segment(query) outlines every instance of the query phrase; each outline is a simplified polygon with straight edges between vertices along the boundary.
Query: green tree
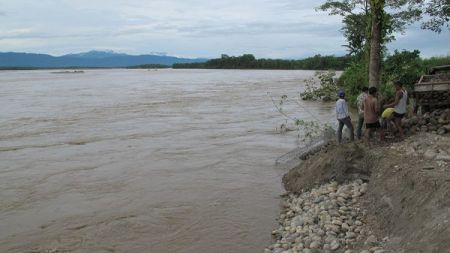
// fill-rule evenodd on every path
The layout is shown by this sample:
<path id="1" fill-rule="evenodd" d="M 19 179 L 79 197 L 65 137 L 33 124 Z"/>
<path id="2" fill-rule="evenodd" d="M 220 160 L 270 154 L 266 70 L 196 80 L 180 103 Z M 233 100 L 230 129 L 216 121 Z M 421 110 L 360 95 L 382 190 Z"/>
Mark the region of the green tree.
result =
<path id="1" fill-rule="evenodd" d="M 430 20 L 422 23 L 422 27 L 430 29 L 434 31 L 440 32 L 443 25 L 448 25 L 450 11 L 449 8 L 450 4 L 448 0 L 445 1 L 439 0 L 426 1 L 422 0 L 370 0 L 370 4 L 372 19 L 370 58 L 369 63 L 369 86 L 379 86 L 381 78 L 381 46 L 382 42 L 381 37 L 383 22 L 383 13 L 389 8 L 398 11 L 392 15 L 397 19 L 396 25 L 403 29 L 405 25 L 422 19 L 424 13 L 432 16 Z"/>
<path id="2" fill-rule="evenodd" d="M 422 28 L 431 30 L 437 32 L 441 32 L 444 25 L 448 29 L 450 29 L 449 23 L 450 17 L 450 1 L 446 0 L 431 0 L 425 8 L 424 13 L 430 17 L 430 19 L 422 23 Z"/>
<path id="3" fill-rule="evenodd" d="M 383 67 L 383 72 L 385 73 L 383 76 L 383 83 L 389 83 L 395 80 L 400 80 L 402 83 L 407 85 L 407 88 L 412 89 L 414 84 L 417 82 L 422 74 L 425 74 L 426 70 L 424 63 L 420 57 L 420 53 L 418 50 L 410 51 L 400 51 L 395 50 L 393 55 L 389 55 L 384 62 Z"/>
<path id="4" fill-rule="evenodd" d="M 433 0 L 429 1 L 421 0 L 328 0 L 318 8 L 318 10 L 329 11 L 330 15 L 340 15 L 344 17 L 343 22 L 343 30 L 347 40 L 352 47 L 361 40 L 357 35 L 356 38 L 352 32 L 358 29 L 353 26 L 361 26 L 366 25 L 366 27 L 359 27 L 359 30 L 367 30 L 365 43 L 365 47 L 360 46 L 357 48 L 365 48 L 368 60 L 369 86 L 378 86 L 380 82 L 381 72 L 382 48 L 385 43 L 395 38 L 391 35 L 397 31 L 403 31 L 407 25 L 420 20 L 425 15 L 429 15 L 431 18 L 422 23 L 422 27 L 428 29 L 439 32 L 443 26 L 449 27 L 450 5 L 449 0 Z M 353 22 L 354 15 L 370 15 L 370 19 L 366 19 L 367 22 Z"/>
<path id="5" fill-rule="evenodd" d="M 381 73 L 380 69 L 381 67 L 381 62 L 382 28 L 383 16 L 384 12 L 385 0 L 370 0 L 371 18 L 370 48 L 369 59 L 369 87 L 376 86 L 380 83 Z"/>
<path id="6" fill-rule="evenodd" d="M 366 33 L 367 21 L 368 15 L 364 14 L 349 14 L 343 18 L 343 27 L 341 30 L 343 33 L 347 40 L 347 44 L 343 46 L 348 48 L 349 55 L 354 55 L 360 58 L 364 56 L 364 51 L 365 45 L 367 38 Z"/>
<path id="7" fill-rule="evenodd" d="M 330 69 L 339 70 L 343 70 L 351 61 L 351 57 L 345 56 L 341 57 L 316 55 L 312 57 L 300 60 L 263 59 L 257 59 L 251 54 L 245 54 L 241 56 L 230 56 L 223 54 L 221 58 L 213 59 L 200 63 L 173 64 L 173 68 L 196 68 L 219 69 L 298 69 L 321 70 L 326 70 Z"/>

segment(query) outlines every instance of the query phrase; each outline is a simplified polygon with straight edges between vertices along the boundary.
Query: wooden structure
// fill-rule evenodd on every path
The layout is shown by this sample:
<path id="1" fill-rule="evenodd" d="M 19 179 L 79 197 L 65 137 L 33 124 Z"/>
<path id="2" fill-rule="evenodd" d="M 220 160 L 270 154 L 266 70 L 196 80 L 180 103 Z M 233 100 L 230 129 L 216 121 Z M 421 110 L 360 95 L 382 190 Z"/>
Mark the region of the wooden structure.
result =
<path id="1" fill-rule="evenodd" d="M 422 111 L 430 111 L 439 108 L 446 108 L 450 107 L 450 65 L 441 66 L 433 67 L 430 71 L 430 75 L 423 75 L 418 82 L 414 87 L 414 97 L 416 101 L 416 105 L 422 107 Z"/>

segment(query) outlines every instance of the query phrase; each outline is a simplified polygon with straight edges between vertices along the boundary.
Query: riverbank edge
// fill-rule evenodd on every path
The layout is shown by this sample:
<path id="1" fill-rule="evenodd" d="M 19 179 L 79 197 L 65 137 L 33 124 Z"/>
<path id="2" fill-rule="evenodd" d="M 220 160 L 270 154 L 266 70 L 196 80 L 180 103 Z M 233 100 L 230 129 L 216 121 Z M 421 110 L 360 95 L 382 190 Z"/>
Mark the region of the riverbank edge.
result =
<path id="1" fill-rule="evenodd" d="M 450 155 L 442 150 L 442 146 L 450 151 L 450 141 L 449 134 L 423 133 L 410 132 L 414 133 L 404 141 L 370 149 L 361 144 L 348 143 L 337 147 L 332 140 L 322 143 L 322 145 L 310 147 L 300 154 L 304 161 L 287 172 L 283 177 L 283 181 L 286 191 L 282 196 L 284 202 L 289 194 L 296 193 L 298 194 L 332 181 L 344 183 L 357 179 L 363 180 L 369 184 L 368 193 L 364 195 L 360 201 L 368 214 L 365 222 L 372 228 L 380 241 L 384 238 L 386 249 L 395 252 L 446 252 L 450 247 L 449 238 L 441 235 L 450 234 L 450 228 L 441 225 L 448 222 L 450 214 L 448 207 L 450 203 L 449 199 L 450 193 L 448 182 Z M 354 248 L 349 251 L 362 249 L 363 241 L 354 242 Z M 429 216 L 430 210 L 438 210 L 438 206 L 448 208 Z M 412 146 L 422 148 L 423 153 L 416 150 L 404 151 Z M 437 150 L 442 153 L 437 160 L 437 154 L 431 155 L 431 150 Z M 310 252 L 308 251 L 292 251 L 292 249 L 286 249 L 280 252 Z M 428 224 L 438 224 L 433 228 L 429 228 Z M 436 220 L 432 217 L 439 217 L 443 219 Z M 340 156 L 344 160 L 336 161 Z M 345 252 L 341 250 L 328 252 Z"/>

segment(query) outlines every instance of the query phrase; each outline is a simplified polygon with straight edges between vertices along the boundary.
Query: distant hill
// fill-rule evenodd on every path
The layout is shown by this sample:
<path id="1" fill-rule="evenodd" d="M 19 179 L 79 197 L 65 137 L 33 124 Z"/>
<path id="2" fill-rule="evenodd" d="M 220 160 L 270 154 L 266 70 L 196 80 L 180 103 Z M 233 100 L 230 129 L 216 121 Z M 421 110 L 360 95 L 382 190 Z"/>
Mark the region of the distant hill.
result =
<path id="1" fill-rule="evenodd" d="M 0 68 L 5 68 L 9 67 L 16 68 L 67 68 L 72 67 L 87 68 L 91 67 L 98 68 L 104 68 L 125 67 L 148 64 L 155 64 L 168 65 L 170 66 L 175 63 L 189 63 L 204 62 L 208 59 L 196 58 L 197 59 L 180 58 L 162 55 L 131 55 L 109 51 L 91 51 L 75 54 L 69 54 L 57 57 L 45 54 L 24 53 L 8 52 L 0 53 Z"/>

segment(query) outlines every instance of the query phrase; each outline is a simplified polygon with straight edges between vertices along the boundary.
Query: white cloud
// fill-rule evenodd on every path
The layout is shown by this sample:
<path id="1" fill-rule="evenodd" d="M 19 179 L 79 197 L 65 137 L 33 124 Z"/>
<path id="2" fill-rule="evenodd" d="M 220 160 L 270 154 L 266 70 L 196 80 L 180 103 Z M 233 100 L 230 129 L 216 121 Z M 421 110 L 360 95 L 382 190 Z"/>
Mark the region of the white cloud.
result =
<path id="1" fill-rule="evenodd" d="M 15 1 L 0 0 L 0 51 L 22 51 L 60 54 L 98 49 L 110 49 L 128 53 L 138 54 L 156 51 L 166 52 L 171 55 L 197 57 L 215 57 L 223 53 L 233 54 L 252 53 L 259 57 L 299 58 L 316 54 L 345 54 L 345 49 L 340 46 L 346 42 L 339 31 L 341 26 L 340 17 L 330 16 L 323 12 L 316 12 L 314 8 L 321 4 L 316 1 L 270 0 L 231 0 L 219 1 L 197 0 L 118 0 L 114 1 L 98 0 L 65 0 L 55 1 L 49 0 L 33 1 L 29 0 Z M 406 34 L 406 39 L 400 39 L 394 45 L 415 45 L 424 52 L 428 52 L 427 39 L 435 41 L 438 36 L 434 34 L 413 42 L 408 42 L 409 36 L 416 36 L 412 34 Z M 445 46 L 433 44 L 433 52 L 439 53 L 448 50 Z"/>

